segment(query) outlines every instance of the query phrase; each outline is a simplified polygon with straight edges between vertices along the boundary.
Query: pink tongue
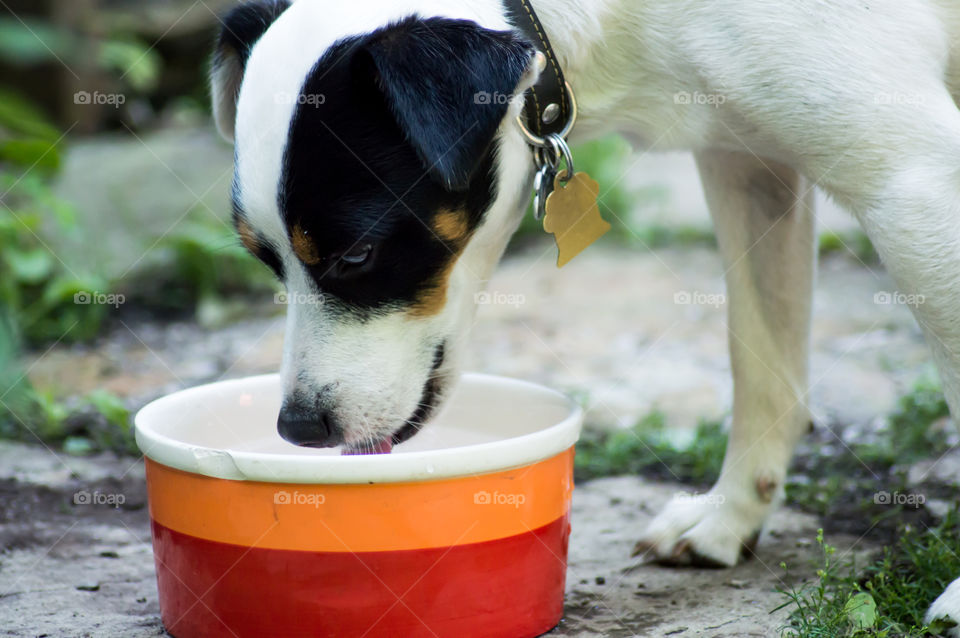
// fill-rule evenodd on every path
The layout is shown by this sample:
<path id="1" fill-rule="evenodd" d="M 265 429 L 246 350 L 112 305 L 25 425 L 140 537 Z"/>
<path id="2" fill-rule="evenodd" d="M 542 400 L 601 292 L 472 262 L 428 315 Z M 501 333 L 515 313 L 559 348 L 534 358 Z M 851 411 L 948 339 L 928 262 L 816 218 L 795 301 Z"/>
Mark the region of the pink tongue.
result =
<path id="1" fill-rule="evenodd" d="M 342 451 L 342 455 L 358 455 L 381 454 L 389 454 L 392 449 L 392 437 L 388 437 L 371 446 L 365 446 L 361 448 L 346 448 Z"/>

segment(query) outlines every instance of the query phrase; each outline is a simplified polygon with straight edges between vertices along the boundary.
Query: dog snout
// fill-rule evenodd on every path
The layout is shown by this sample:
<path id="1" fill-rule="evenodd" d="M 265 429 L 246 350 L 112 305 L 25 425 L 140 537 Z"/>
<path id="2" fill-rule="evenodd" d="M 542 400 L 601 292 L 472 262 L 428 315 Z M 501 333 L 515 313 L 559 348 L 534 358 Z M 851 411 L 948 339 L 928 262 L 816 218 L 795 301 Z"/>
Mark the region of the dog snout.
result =
<path id="1" fill-rule="evenodd" d="M 296 399 L 284 401 L 279 414 L 277 425 L 280 436 L 287 441 L 300 446 L 321 448 L 337 446 L 343 442 L 343 432 L 332 409 L 315 403 L 309 405 Z"/>

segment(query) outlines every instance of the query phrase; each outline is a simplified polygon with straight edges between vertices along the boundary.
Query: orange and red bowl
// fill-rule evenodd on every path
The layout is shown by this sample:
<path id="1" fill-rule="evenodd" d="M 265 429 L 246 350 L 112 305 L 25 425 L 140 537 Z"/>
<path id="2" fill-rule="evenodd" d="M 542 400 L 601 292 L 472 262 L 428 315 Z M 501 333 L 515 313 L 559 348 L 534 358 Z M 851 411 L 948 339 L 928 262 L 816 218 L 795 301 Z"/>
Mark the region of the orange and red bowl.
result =
<path id="1" fill-rule="evenodd" d="M 280 400 L 279 379 L 274 375 L 217 383 L 180 392 L 151 403 L 136 416 L 137 442 L 146 456 L 147 483 L 162 621 L 176 638 L 293 636 L 360 638 L 520 638 L 541 635 L 559 622 L 563 608 L 574 446 L 582 419 L 581 410 L 562 395 L 534 384 L 483 375 L 465 375 L 443 412 L 416 437 L 395 447 L 390 455 L 341 456 L 339 450 L 299 448 L 280 439 L 274 428 Z"/>

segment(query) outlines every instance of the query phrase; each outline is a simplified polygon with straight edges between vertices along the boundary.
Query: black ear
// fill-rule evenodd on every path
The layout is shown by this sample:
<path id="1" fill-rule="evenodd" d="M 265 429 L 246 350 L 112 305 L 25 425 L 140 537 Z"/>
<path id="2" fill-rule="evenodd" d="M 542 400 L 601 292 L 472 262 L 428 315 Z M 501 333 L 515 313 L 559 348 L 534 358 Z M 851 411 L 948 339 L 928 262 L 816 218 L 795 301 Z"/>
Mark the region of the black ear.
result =
<path id="1" fill-rule="evenodd" d="M 211 67 L 211 84 L 212 106 L 215 121 L 219 131 L 228 141 L 233 139 L 236 114 L 236 106 L 245 66 L 251 50 L 255 44 L 271 25 L 290 5 L 289 0 L 256 0 L 234 8 L 221 20 L 222 28 L 216 46 Z"/>
<path id="2" fill-rule="evenodd" d="M 375 79 L 399 125 L 414 148 L 431 176 L 451 190 L 465 190 L 484 156 L 534 55 L 534 49 L 529 43 L 510 32 L 485 29 L 470 21 L 435 18 L 423 19 L 413 17 L 371 34 L 361 48 L 371 59 Z"/>

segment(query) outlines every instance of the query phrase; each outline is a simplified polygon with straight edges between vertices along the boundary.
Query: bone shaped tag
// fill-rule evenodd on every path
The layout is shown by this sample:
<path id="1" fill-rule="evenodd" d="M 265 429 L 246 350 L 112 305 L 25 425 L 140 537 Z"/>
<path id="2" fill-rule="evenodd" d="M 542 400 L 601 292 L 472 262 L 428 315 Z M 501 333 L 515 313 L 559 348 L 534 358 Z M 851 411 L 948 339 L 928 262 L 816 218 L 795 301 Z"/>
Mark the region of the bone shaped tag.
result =
<path id="1" fill-rule="evenodd" d="M 554 181 L 554 191 L 547 197 L 545 205 L 544 230 L 554 235 L 558 248 L 558 256 L 557 267 L 562 267 L 606 233 L 612 227 L 602 217 L 598 208 L 599 184 L 582 171 L 574 175 L 566 184 L 562 183 L 559 174 Z"/>

